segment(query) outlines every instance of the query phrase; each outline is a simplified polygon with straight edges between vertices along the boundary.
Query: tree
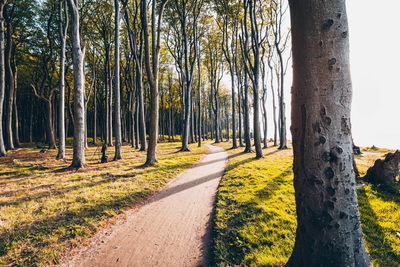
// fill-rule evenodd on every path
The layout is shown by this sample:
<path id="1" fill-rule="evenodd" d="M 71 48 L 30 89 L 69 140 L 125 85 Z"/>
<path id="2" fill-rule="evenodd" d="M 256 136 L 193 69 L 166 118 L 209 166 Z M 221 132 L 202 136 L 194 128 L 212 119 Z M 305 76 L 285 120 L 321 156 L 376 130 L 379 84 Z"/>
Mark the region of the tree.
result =
<path id="1" fill-rule="evenodd" d="M 270 16 L 271 30 L 274 37 L 274 40 L 273 44 L 278 56 L 278 67 L 276 70 L 276 75 L 278 79 L 278 88 L 279 106 L 279 110 L 280 142 L 279 149 L 287 149 L 286 122 L 286 111 L 284 99 L 284 77 L 286 73 L 286 69 L 288 62 L 285 63 L 283 56 L 284 51 L 287 47 L 287 43 L 290 36 L 290 31 L 286 32 L 286 37 L 283 35 L 285 34 L 282 30 L 282 24 L 283 18 L 286 12 L 287 8 L 284 8 L 282 0 L 272 0 L 270 8 Z"/>
<path id="2" fill-rule="evenodd" d="M 147 0 L 141 0 L 140 10 L 140 14 L 143 32 L 144 32 L 144 45 L 145 63 L 146 71 L 150 87 L 150 108 L 149 135 L 149 141 L 146 161 L 144 166 L 152 166 L 157 161 L 156 156 L 156 151 L 158 131 L 159 103 L 158 81 L 159 71 L 159 59 L 161 36 L 161 28 L 163 13 L 168 0 L 162 0 L 157 8 L 157 1 L 152 1 L 151 16 L 151 24 L 150 26 L 152 34 L 152 44 L 150 48 L 149 26 L 147 17 L 148 15 Z M 158 19 L 157 16 L 157 11 L 158 9 Z M 155 22 L 157 17 L 157 23 Z"/>
<path id="3" fill-rule="evenodd" d="M 84 56 L 86 48 L 85 44 L 82 42 L 80 34 L 79 12 L 78 5 L 80 0 L 67 0 L 69 10 L 71 17 L 71 28 L 72 48 L 72 52 L 74 75 L 74 130 L 73 153 L 73 159 L 70 167 L 78 169 L 82 167 L 86 164 L 85 159 L 84 136 L 85 138 L 84 107 L 85 82 L 84 67 Z"/>
<path id="4" fill-rule="evenodd" d="M 58 150 L 57 159 L 64 159 L 65 155 L 65 141 L 66 137 L 65 132 L 65 69 L 66 47 L 66 41 L 68 30 L 68 26 L 69 22 L 68 19 L 67 4 L 64 0 L 59 0 L 59 29 L 61 42 L 60 61 L 60 71 L 59 94 L 59 146 Z M 65 22 L 63 22 L 63 3 L 64 1 Z"/>
<path id="5" fill-rule="evenodd" d="M 114 106 L 115 122 L 115 153 L 114 160 L 121 159 L 121 155 L 122 153 L 121 148 L 122 144 L 121 129 L 121 112 L 120 89 L 120 57 L 119 53 L 120 49 L 120 29 L 119 25 L 120 15 L 119 4 L 119 0 L 114 0 L 115 10 L 115 77 L 114 88 L 115 102 Z"/>
<path id="6" fill-rule="evenodd" d="M 264 155 L 261 147 L 260 124 L 259 113 L 260 115 L 259 95 L 260 73 L 260 66 L 261 46 L 262 38 L 261 34 L 263 31 L 257 20 L 257 13 L 262 11 L 262 6 L 257 7 L 257 1 L 249 0 L 244 0 L 244 15 L 243 26 L 244 42 L 242 39 L 242 50 L 245 69 L 251 79 L 253 87 L 254 111 L 253 125 L 254 135 L 254 143 L 256 151 L 256 158 L 260 158 Z M 248 24 L 247 20 L 248 14 L 250 18 L 251 36 L 251 45 L 250 49 L 248 48 L 249 36 Z M 253 54 L 249 54 L 251 50 Z"/>
<path id="7" fill-rule="evenodd" d="M 7 0 L 1 0 L 0 3 L 0 156 L 4 156 L 7 154 L 6 153 L 3 136 L 3 107 L 5 91 L 5 60 L 4 49 L 5 51 L 4 44 L 4 8 L 5 4 L 6 6 Z"/>
<path id="8" fill-rule="evenodd" d="M 370 258 L 365 248 L 360 222 L 353 166 L 353 159 L 350 116 L 351 97 L 352 93 L 349 65 L 349 51 L 348 28 L 345 4 L 345 0 L 325 1 L 310 0 L 304 1 L 290 1 L 292 33 L 293 61 L 292 118 L 292 129 L 294 156 L 294 181 L 297 215 L 297 229 L 294 250 L 286 266 L 371 266 Z"/>
<path id="9" fill-rule="evenodd" d="M 237 148 L 236 131 L 236 106 L 235 83 L 235 61 L 237 61 L 237 43 L 238 21 L 239 13 L 240 9 L 238 3 L 234 3 L 229 6 L 229 1 L 221 1 L 222 8 L 221 6 L 219 12 L 221 14 L 223 22 L 220 28 L 223 34 L 222 39 L 222 49 L 226 60 L 228 64 L 231 77 L 231 85 L 232 107 L 232 148 Z M 228 137 L 229 139 L 229 132 Z"/>

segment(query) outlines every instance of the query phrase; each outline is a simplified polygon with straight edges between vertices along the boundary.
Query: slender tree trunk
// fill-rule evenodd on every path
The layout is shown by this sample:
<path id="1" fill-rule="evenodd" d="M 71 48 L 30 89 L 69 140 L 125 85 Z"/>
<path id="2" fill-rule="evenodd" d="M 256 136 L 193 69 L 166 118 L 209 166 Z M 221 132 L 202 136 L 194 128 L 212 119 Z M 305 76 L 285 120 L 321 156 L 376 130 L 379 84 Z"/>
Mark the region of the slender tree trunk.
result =
<path id="1" fill-rule="evenodd" d="M 50 99 L 46 101 L 45 101 L 47 112 L 47 125 L 46 130 L 47 128 L 47 134 L 49 149 L 54 149 L 56 148 L 56 144 L 54 132 L 53 123 L 52 102 L 51 99 Z"/>
<path id="2" fill-rule="evenodd" d="M 5 94 L 5 54 L 4 33 L 5 29 L 4 28 L 4 7 L 7 2 L 7 0 L 0 0 L 0 155 L 1 157 L 6 155 L 6 151 L 4 143 L 3 134 L 3 106 Z"/>
<path id="3" fill-rule="evenodd" d="M 354 173 L 350 117 L 350 112 L 352 91 L 349 64 L 349 52 L 348 29 L 345 0 L 325 1 L 310 0 L 298 1 L 290 0 L 292 32 L 293 62 L 292 112 L 292 129 L 294 156 L 294 181 L 297 215 L 297 228 L 295 245 L 287 266 L 371 266 L 370 258 L 365 248 L 360 221 Z"/>
<path id="4" fill-rule="evenodd" d="M 250 153 L 251 152 L 251 148 L 250 129 L 250 119 L 249 112 L 250 114 L 249 99 L 249 92 L 248 79 L 248 75 L 249 74 L 245 73 L 244 82 L 244 134 L 245 148 L 244 152 L 246 153 Z"/>
<path id="5" fill-rule="evenodd" d="M 21 147 L 19 136 L 19 126 L 18 115 L 17 100 L 16 102 L 17 96 L 17 80 L 18 74 L 17 76 L 18 70 L 17 66 L 15 66 L 14 69 L 14 82 L 15 86 L 14 93 L 13 101 L 14 107 L 14 139 L 15 147 L 19 148 L 20 147 Z M 14 59 L 14 63 L 15 65 L 15 61 Z"/>
<path id="6" fill-rule="evenodd" d="M 85 157 L 84 140 L 85 135 L 84 122 L 84 107 L 85 103 L 84 96 L 85 92 L 84 69 L 84 62 L 83 62 L 85 50 L 85 46 L 81 47 L 80 26 L 79 19 L 78 0 L 67 0 L 69 9 L 71 16 L 71 28 L 72 48 L 72 52 L 74 75 L 74 130 L 73 153 L 73 159 L 70 167 L 78 169 L 86 165 Z"/>
<path id="7" fill-rule="evenodd" d="M 114 83 L 115 85 L 114 89 L 115 99 L 114 109 L 115 119 L 115 152 L 114 161 L 122 158 L 122 148 L 121 125 L 121 118 L 120 83 L 120 57 L 119 52 L 120 40 L 119 25 L 120 15 L 119 4 L 119 0 L 114 0 L 115 12 L 115 79 Z"/>
<path id="8" fill-rule="evenodd" d="M 12 48 L 12 31 L 13 31 L 11 22 L 7 22 L 7 40 L 6 51 L 5 56 L 6 54 L 6 60 L 5 64 L 6 68 L 6 91 L 5 120 L 5 124 L 6 150 L 13 150 L 14 146 L 12 126 L 13 99 L 14 91 L 14 78 L 13 71 L 11 66 Z"/>
<path id="9" fill-rule="evenodd" d="M 57 159 L 65 159 L 65 143 L 66 139 L 65 124 L 65 69 L 66 47 L 66 37 L 68 29 L 68 15 L 67 11 L 66 2 L 64 8 L 66 21 L 64 25 L 62 17 L 63 1 L 59 0 L 59 27 L 61 43 L 60 64 L 60 72 L 59 95 L 59 146 L 58 150 Z"/>
<path id="10" fill-rule="evenodd" d="M 139 110 L 139 133 L 140 147 L 140 151 L 145 151 L 146 149 L 146 131 L 145 112 L 144 107 L 143 86 L 143 78 L 142 74 L 143 70 L 141 66 L 136 65 L 136 84 L 138 92 Z"/>
<path id="11" fill-rule="evenodd" d="M 141 0 L 141 7 L 140 12 L 142 25 L 144 34 L 145 62 L 146 70 L 150 86 L 150 108 L 149 135 L 149 141 L 146 159 L 144 166 L 152 166 L 157 161 L 156 156 L 157 137 L 158 129 L 159 93 L 158 88 L 159 58 L 161 35 L 161 30 L 163 11 L 168 0 L 164 0 L 160 3 L 160 7 L 158 9 L 156 1 L 152 1 L 151 23 L 152 37 L 152 44 L 150 49 L 150 38 L 147 17 L 148 13 L 147 6 L 147 0 Z M 158 22 L 156 26 L 156 10 L 158 10 Z M 150 60 L 150 50 L 152 51 Z"/>
<path id="12" fill-rule="evenodd" d="M 267 136 L 268 132 L 267 117 L 266 100 L 264 96 L 263 99 L 262 103 L 263 113 L 263 118 L 264 138 L 264 147 L 262 148 L 266 148 L 268 147 L 268 143 Z"/>
<path id="13" fill-rule="evenodd" d="M 108 129 L 109 135 L 109 139 L 108 146 L 113 146 L 113 108 L 112 110 L 113 104 L 113 95 L 112 91 L 113 92 L 112 88 L 113 88 L 113 80 L 111 68 L 111 57 L 109 53 L 108 68 L 108 108 L 109 116 L 108 114 L 109 120 Z"/>

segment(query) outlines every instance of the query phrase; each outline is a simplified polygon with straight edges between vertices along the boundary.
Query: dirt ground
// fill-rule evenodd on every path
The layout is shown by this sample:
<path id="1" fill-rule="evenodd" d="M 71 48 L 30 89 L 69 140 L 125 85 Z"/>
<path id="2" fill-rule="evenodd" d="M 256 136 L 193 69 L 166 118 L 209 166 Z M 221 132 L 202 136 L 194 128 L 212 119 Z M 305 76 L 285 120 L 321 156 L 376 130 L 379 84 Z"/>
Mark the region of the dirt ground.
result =
<path id="1" fill-rule="evenodd" d="M 198 163 L 175 178 L 158 194 L 149 200 L 147 204 L 136 210 L 131 210 L 126 213 L 126 220 L 121 221 L 96 235 L 91 241 L 91 245 L 84 247 L 72 252 L 70 256 L 66 257 L 61 266 L 206 266 L 210 265 L 209 251 L 211 238 L 211 222 L 214 203 L 219 182 L 225 168 L 227 160 L 227 153 L 221 148 L 206 144 L 210 152 Z"/>

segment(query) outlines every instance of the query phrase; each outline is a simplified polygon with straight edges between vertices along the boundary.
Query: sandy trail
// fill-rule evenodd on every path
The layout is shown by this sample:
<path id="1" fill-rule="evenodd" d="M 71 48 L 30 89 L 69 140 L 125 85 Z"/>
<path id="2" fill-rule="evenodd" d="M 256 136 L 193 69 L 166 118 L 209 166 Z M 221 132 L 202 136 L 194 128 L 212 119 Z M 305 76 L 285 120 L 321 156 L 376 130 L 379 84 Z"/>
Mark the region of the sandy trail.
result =
<path id="1" fill-rule="evenodd" d="M 210 152 L 198 163 L 175 178 L 158 194 L 151 199 L 149 203 L 138 209 L 127 212 L 127 220 L 112 228 L 110 232 L 94 238 L 94 244 L 78 254 L 68 262 L 61 265 L 68 266 L 208 266 L 211 228 L 210 224 L 213 207 L 219 182 L 224 171 L 227 159 L 227 153 L 221 148 L 206 144 Z"/>

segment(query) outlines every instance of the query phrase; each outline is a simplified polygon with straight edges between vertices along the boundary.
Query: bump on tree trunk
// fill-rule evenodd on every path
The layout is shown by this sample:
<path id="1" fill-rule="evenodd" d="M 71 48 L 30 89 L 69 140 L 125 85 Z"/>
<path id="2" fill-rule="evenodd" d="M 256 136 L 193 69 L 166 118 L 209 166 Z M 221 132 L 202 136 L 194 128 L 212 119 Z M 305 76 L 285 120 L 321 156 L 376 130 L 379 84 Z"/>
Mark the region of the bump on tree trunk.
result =
<path id="1" fill-rule="evenodd" d="M 355 175 L 352 165 L 353 158 L 350 117 L 351 96 L 352 92 L 349 66 L 348 31 L 345 0 L 324 1 L 310 0 L 299 1 L 290 0 L 292 31 L 293 67 L 292 108 L 292 128 L 294 159 L 294 181 L 297 216 L 297 227 L 295 245 L 287 266 L 371 266 L 370 258 L 365 248 L 360 221 L 355 183 Z"/>

